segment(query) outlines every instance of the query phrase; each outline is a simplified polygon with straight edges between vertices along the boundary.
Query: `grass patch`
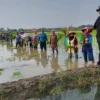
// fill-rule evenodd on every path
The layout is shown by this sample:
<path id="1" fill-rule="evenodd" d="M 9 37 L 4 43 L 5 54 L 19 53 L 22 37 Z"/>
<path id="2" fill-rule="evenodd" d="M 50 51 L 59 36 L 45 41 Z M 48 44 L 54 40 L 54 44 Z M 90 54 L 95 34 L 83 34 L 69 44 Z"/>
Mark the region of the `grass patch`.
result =
<path id="1" fill-rule="evenodd" d="M 100 78 L 99 80 L 100 72 L 100 68 L 96 69 L 86 68 L 86 69 L 79 71 L 78 70 L 74 72 L 73 71 L 70 73 L 65 72 L 61 73 L 60 73 L 57 75 L 55 75 L 51 76 L 56 78 L 54 78 L 48 79 L 50 78 L 41 79 L 41 81 L 39 81 L 38 88 L 39 89 L 41 93 L 47 93 L 48 90 L 50 92 L 47 94 L 51 95 L 55 94 L 59 94 L 63 92 L 63 90 L 66 90 L 70 88 L 71 89 L 77 88 L 77 89 L 81 90 L 85 93 L 90 90 L 88 88 L 85 92 L 85 89 L 86 87 L 94 85 L 96 83 L 100 84 Z"/>

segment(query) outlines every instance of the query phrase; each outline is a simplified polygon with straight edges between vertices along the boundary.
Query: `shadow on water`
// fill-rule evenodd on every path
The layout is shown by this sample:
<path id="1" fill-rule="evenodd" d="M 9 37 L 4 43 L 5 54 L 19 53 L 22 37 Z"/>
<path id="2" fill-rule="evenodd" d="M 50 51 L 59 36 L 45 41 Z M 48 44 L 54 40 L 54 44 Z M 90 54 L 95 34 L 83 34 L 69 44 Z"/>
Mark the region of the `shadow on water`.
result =
<path id="1" fill-rule="evenodd" d="M 68 90 L 63 93 L 57 95 L 47 96 L 43 98 L 39 98 L 27 99 L 28 100 L 100 100 L 100 86 L 96 86 L 98 85 L 94 86 L 90 86 L 86 87 L 82 88 L 84 87 L 77 89 Z"/>

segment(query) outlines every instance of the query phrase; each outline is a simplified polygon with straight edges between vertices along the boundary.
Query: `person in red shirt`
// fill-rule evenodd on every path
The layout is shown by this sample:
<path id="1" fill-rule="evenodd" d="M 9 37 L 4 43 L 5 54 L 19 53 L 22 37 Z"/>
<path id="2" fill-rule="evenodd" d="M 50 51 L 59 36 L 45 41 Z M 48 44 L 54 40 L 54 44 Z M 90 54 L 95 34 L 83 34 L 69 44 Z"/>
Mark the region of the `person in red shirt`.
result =
<path id="1" fill-rule="evenodd" d="M 58 53 L 58 48 L 57 41 L 58 43 L 57 36 L 58 35 L 56 35 L 54 30 L 52 30 L 52 33 L 50 37 L 50 45 L 52 49 L 54 55 L 54 50 L 56 50 L 57 55 Z"/>

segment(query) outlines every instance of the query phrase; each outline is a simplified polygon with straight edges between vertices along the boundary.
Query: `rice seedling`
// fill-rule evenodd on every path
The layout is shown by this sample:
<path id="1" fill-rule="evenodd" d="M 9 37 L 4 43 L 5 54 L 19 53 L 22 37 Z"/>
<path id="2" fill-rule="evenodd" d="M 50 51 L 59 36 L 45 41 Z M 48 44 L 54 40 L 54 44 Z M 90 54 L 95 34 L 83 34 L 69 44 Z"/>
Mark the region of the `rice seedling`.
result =
<path id="1" fill-rule="evenodd" d="M 62 39 L 64 36 L 64 34 L 62 34 L 58 33 L 57 36 L 58 41 Z"/>
<path id="2" fill-rule="evenodd" d="M 17 71 L 13 73 L 13 77 L 21 77 L 22 76 L 21 72 Z"/>
<path id="3" fill-rule="evenodd" d="M 0 72 L 4 71 L 4 68 L 0 68 Z"/>

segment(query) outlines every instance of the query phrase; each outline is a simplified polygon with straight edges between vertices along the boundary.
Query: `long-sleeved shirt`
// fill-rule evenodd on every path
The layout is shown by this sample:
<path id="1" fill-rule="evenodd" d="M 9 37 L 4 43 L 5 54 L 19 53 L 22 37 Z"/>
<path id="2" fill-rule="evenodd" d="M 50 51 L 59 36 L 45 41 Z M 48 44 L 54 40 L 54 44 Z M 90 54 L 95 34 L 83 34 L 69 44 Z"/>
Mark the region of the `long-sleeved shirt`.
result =
<path id="1" fill-rule="evenodd" d="M 87 33 L 84 38 L 83 40 L 81 37 L 80 42 L 82 42 L 85 44 L 83 45 L 82 46 L 82 52 L 92 52 L 93 51 L 92 46 L 92 35 L 88 33 L 88 35 Z"/>
<path id="2" fill-rule="evenodd" d="M 16 42 L 20 42 L 21 38 L 21 36 L 20 35 L 16 35 Z"/>
<path id="3" fill-rule="evenodd" d="M 100 43 L 100 16 L 99 16 L 94 24 L 94 28 L 97 29 L 97 33 L 96 38 L 97 38 L 97 42 Z"/>
<path id="4" fill-rule="evenodd" d="M 39 36 L 39 41 L 42 42 L 47 41 L 47 35 L 45 33 L 41 33 Z"/>

